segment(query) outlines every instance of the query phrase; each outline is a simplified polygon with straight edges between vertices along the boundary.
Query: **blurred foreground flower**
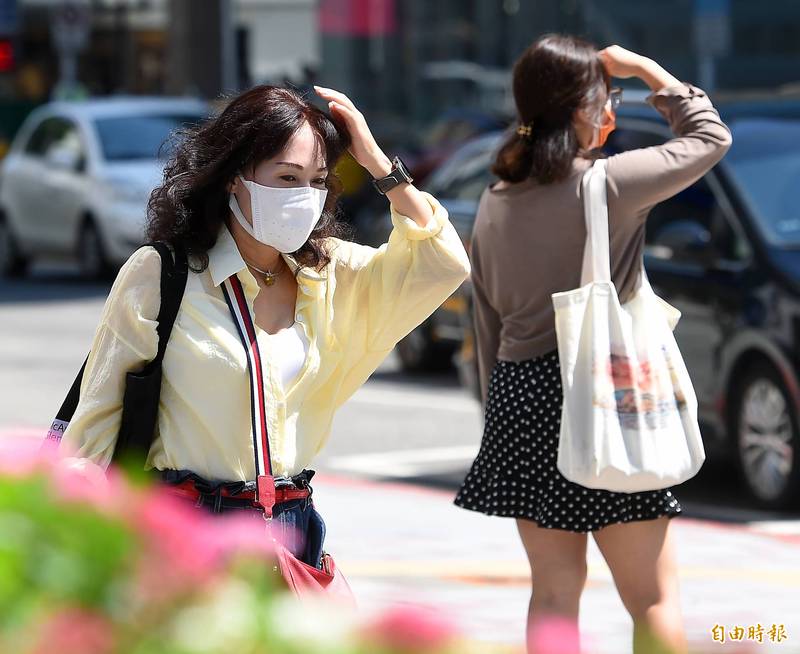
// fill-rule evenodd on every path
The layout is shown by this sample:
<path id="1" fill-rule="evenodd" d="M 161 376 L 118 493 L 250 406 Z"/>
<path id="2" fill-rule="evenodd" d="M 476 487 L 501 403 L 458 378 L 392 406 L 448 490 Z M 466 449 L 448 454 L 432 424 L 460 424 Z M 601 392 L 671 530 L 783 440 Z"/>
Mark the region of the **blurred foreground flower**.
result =
<path id="1" fill-rule="evenodd" d="M 455 632 L 432 612 L 419 609 L 396 609 L 365 624 L 353 613 L 320 600 L 320 606 L 296 603 L 275 571 L 274 553 L 261 521 L 248 516 L 211 516 L 172 496 L 162 488 L 132 484 L 117 470 L 102 475 L 102 470 L 79 459 L 59 459 L 30 440 L 0 442 L 0 652 L 19 654 L 175 654 L 269 653 L 294 654 L 386 654 L 464 652 L 452 648 Z"/>
<path id="2" fill-rule="evenodd" d="M 398 606 L 375 618 L 373 623 L 366 626 L 363 633 L 365 638 L 379 648 L 400 654 L 417 654 L 441 651 L 455 644 L 457 634 L 453 626 L 441 618 L 434 610 L 411 606 Z"/>
<path id="3" fill-rule="evenodd" d="M 77 609 L 73 608 L 55 612 L 45 621 L 37 638 L 37 642 L 32 651 L 36 654 L 50 654 L 53 650 L 54 643 L 58 645 L 59 654 L 83 654 L 89 652 L 96 654 L 113 654 L 116 646 L 113 626 L 108 620 L 94 612 L 83 609 Z"/>
<path id="4" fill-rule="evenodd" d="M 529 642 L 529 653 L 534 654 L 581 654 L 580 639 L 577 623 L 569 619 L 557 616 L 545 616 L 535 621 L 531 627 L 528 638 Z"/>

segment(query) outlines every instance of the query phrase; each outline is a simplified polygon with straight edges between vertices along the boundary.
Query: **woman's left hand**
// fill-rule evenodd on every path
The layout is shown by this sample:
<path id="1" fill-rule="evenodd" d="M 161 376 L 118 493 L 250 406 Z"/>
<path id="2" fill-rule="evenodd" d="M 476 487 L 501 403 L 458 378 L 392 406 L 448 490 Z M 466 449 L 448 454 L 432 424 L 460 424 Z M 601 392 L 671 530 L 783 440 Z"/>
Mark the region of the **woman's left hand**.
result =
<path id="1" fill-rule="evenodd" d="M 344 124 L 350 135 L 351 141 L 349 151 L 353 158 L 375 178 L 383 177 L 391 172 L 392 164 L 377 144 L 369 128 L 363 115 L 346 95 L 335 90 L 323 87 L 315 86 L 315 90 L 322 98 L 328 102 L 329 109 L 333 117 Z"/>

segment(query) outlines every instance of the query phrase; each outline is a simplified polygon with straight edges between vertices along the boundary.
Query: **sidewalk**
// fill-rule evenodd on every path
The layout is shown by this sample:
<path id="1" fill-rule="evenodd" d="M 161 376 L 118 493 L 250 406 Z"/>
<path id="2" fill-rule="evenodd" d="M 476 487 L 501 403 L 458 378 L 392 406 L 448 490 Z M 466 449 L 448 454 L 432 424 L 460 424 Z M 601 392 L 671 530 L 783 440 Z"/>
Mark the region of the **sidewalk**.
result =
<path id="1" fill-rule="evenodd" d="M 401 602 L 426 605 L 452 619 L 469 638 L 486 645 L 486 651 L 521 651 L 529 594 L 529 569 L 513 520 L 488 517 L 453 507 L 451 493 L 408 485 L 348 479 L 321 473 L 315 479 L 315 501 L 328 526 L 327 545 L 351 583 L 362 608 L 370 610 Z M 692 652 L 744 652 L 800 654 L 800 537 L 763 534 L 741 527 L 731 527 L 681 516 L 672 521 L 677 537 L 684 619 Z M 589 576 L 582 602 L 580 623 L 587 654 L 624 654 L 630 651 L 632 624 L 617 595 L 608 568 L 591 538 L 589 542 Z M 749 640 L 731 642 L 728 632 L 738 626 L 746 628 L 760 624 L 764 627 L 763 644 Z M 767 632 L 773 624 L 783 624 L 788 638 L 779 643 L 771 642 Z M 714 641 L 711 631 L 716 624 L 725 626 L 725 644 Z"/>

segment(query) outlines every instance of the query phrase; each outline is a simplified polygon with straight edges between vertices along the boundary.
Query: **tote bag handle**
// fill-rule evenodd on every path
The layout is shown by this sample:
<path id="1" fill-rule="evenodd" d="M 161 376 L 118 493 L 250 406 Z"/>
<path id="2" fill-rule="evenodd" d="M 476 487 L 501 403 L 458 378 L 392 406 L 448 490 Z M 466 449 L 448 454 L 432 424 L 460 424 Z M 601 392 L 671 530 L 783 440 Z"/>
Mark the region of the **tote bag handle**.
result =
<path id="1" fill-rule="evenodd" d="M 580 286 L 593 282 L 611 282 L 610 270 L 609 233 L 607 195 L 607 172 L 605 159 L 597 159 L 591 168 L 587 170 L 582 179 L 582 193 L 584 213 L 587 235 L 584 251 Z"/>

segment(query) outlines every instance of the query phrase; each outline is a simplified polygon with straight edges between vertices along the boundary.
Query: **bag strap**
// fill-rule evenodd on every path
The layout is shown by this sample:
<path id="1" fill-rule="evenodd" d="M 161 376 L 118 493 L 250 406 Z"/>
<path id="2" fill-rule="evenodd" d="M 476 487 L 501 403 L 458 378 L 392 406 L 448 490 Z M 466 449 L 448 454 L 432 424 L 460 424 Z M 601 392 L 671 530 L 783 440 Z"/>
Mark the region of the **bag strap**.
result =
<path id="1" fill-rule="evenodd" d="M 584 286 L 590 282 L 611 281 L 610 266 L 610 255 L 607 192 L 607 171 L 605 159 L 598 159 L 586 172 L 582 179 L 582 192 L 584 215 L 586 225 L 587 235 L 584 251 L 580 286 Z"/>
<path id="2" fill-rule="evenodd" d="M 175 262 L 167 244 L 154 242 L 145 245 L 154 247 L 161 257 L 161 277 L 160 282 L 161 302 L 157 319 L 157 331 L 159 342 L 156 358 L 146 364 L 144 369 L 149 371 L 161 364 L 166 348 L 182 299 L 188 275 L 188 262 L 185 250 L 179 245 L 174 246 Z M 78 406 L 81 386 L 89 356 L 87 355 L 60 408 L 46 436 L 47 441 L 60 441 Z"/>
<path id="3" fill-rule="evenodd" d="M 149 244 L 159 252 L 162 262 L 162 267 L 160 284 L 161 302 L 157 322 L 157 332 L 159 339 L 158 351 L 155 358 L 146 365 L 151 369 L 161 365 L 182 300 L 188 275 L 188 261 L 186 253 L 182 246 L 177 244 L 174 246 L 175 260 L 167 245 L 159 242 Z"/>
<path id="4" fill-rule="evenodd" d="M 241 282 L 235 274 L 224 281 L 221 287 L 247 356 L 251 396 L 251 411 L 252 433 L 256 476 L 256 501 L 264 510 L 264 516 L 268 521 L 272 516 L 272 510 L 275 503 L 275 484 L 274 480 L 266 412 L 266 396 L 263 378 L 263 362 L 257 339 L 255 327 Z"/>

